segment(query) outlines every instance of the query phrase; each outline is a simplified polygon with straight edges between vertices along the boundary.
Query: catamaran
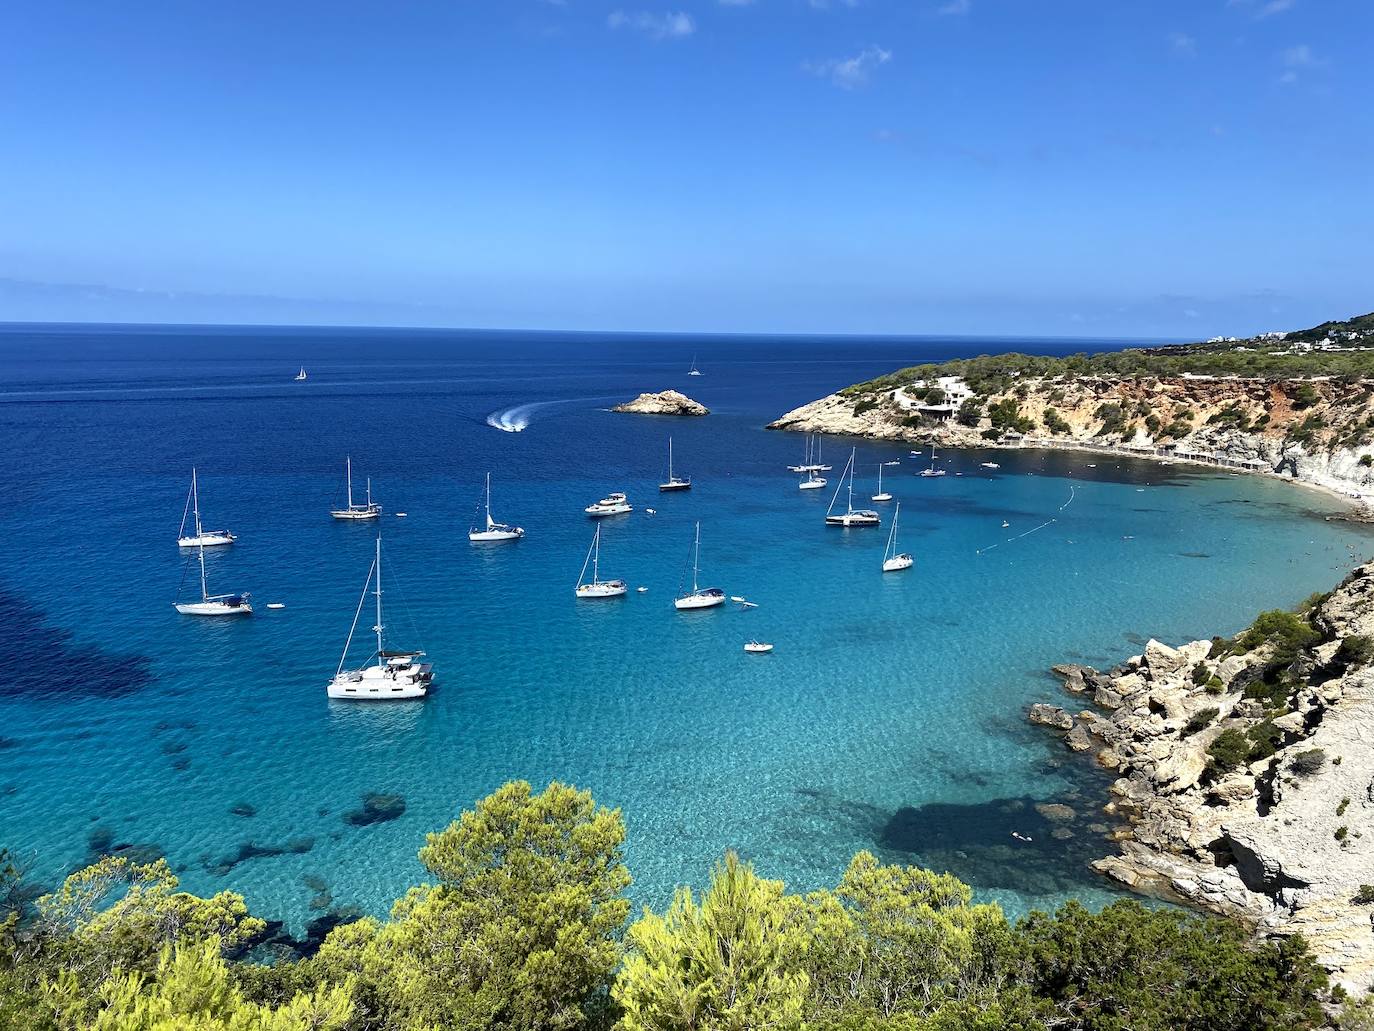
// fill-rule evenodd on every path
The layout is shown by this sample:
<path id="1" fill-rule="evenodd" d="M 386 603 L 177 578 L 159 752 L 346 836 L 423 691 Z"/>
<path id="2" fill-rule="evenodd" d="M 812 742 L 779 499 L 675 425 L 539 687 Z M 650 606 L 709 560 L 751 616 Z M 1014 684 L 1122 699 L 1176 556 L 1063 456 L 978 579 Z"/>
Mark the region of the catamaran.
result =
<path id="1" fill-rule="evenodd" d="M 882 486 L 882 472 L 883 464 L 878 464 L 878 492 L 870 497 L 873 502 L 884 502 L 891 501 L 893 497 L 891 493 L 884 492 Z"/>
<path id="2" fill-rule="evenodd" d="M 173 603 L 178 612 L 185 615 L 208 616 L 228 616 L 251 615 L 253 610 L 247 593 L 212 595 L 208 593 L 204 543 L 200 543 L 196 545 L 199 565 L 201 594 L 199 601 L 185 602 L 178 601 Z M 197 509 L 195 528 L 197 538 L 202 536 L 198 511 Z"/>
<path id="3" fill-rule="evenodd" d="M 697 368 L 696 361 L 696 355 L 694 354 L 691 365 L 691 369 L 687 375 L 696 377 L 704 374 Z"/>
<path id="4" fill-rule="evenodd" d="M 433 678 L 432 664 L 417 662 L 425 653 L 419 650 L 389 650 L 385 647 L 382 596 L 381 538 L 378 534 L 374 560 L 369 571 L 336 673 L 327 686 L 327 694 L 330 699 L 368 701 L 411 700 L 425 697 Z M 344 670 L 353 637 L 370 587 L 374 585 L 376 650 L 365 666 L 352 670 Z"/>
<path id="5" fill-rule="evenodd" d="M 721 605 L 726 601 L 726 594 L 721 588 L 700 588 L 699 581 L 700 525 L 699 520 L 696 524 L 695 542 L 693 552 L 692 587 L 690 592 L 683 593 L 674 599 L 674 607 L 679 610 L 688 610 L 709 608 Z"/>
<path id="6" fill-rule="evenodd" d="M 674 476 L 673 467 L 673 445 L 671 436 L 668 441 L 668 473 L 667 480 L 659 484 L 659 491 L 664 492 L 670 492 L 690 490 L 692 485 L 690 477 L 685 479 Z"/>
<path id="7" fill-rule="evenodd" d="M 468 535 L 471 542 L 497 542 L 520 539 L 524 534 L 523 528 L 494 521 L 491 515 L 491 473 L 486 474 L 485 505 L 485 527 L 472 527 Z"/>
<path id="8" fill-rule="evenodd" d="M 825 517 L 826 524 L 847 527 L 880 525 L 880 516 L 876 511 L 853 508 L 853 475 L 856 453 L 855 449 L 846 465 Z M 837 515 L 833 511 L 841 488 L 848 479 L 848 501 L 846 511 Z"/>
<path id="9" fill-rule="evenodd" d="M 579 576 L 575 591 L 576 598 L 594 599 L 624 596 L 628 592 L 625 580 L 617 579 L 602 581 L 599 577 L 599 558 L 600 524 L 598 524 L 594 536 L 593 541 Z M 584 579 L 589 564 L 594 574 L 589 582 Z"/>
<path id="10" fill-rule="evenodd" d="M 297 382 L 306 381 L 308 377 L 305 369 L 302 365 L 297 375 L 293 379 Z"/>
<path id="11" fill-rule="evenodd" d="M 936 460 L 935 448 L 932 441 L 931 450 L 931 463 L 929 468 L 921 471 L 918 475 L 922 477 L 938 477 L 946 475 L 946 471 L 941 469 L 937 469 L 935 464 Z"/>
<path id="12" fill-rule="evenodd" d="M 229 545 L 236 541 L 236 535 L 227 530 L 216 530 L 206 531 L 201 528 L 200 513 L 198 503 L 197 469 L 193 468 L 192 481 L 178 534 L 178 547 L 207 547 Z M 185 534 L 187 518 L 194 512 L 194 522 L 195 532 L 189 535 Z"/>
<path id="13" fill-rule="evenodd" d="M 584 512 L 593 518 L 600 518 L 608 516 L 628 513 L 632 511 L 632 506 L 628 503 L 626 495 L 622 492 L 613 492 L 597 502 L 584 508 Z"/>
<path id="14" fill-rule="evenodd" d="M 362 504 L 354 504 L 352 489 L 351 456 L 346 459 L 347 505 L 345 509 L 331 510 L 331 516 L 336 519 L 345 520 L 367 520 L 379 518 L 381 511 L 381 505 L 372 500 L 370 490 L 370 477 L 366 482 L 366 502 Z"/>
<path id="15" fill-rule="evenodd" d="M 898 553 L 896 539 L 898 522 L 900 513 L 900 503 L 898 503 L 894 511 L 892 523 L 881 569 L 884 573 L 904 570 L 912 567 L 914 560 L 910 553 Z"/>

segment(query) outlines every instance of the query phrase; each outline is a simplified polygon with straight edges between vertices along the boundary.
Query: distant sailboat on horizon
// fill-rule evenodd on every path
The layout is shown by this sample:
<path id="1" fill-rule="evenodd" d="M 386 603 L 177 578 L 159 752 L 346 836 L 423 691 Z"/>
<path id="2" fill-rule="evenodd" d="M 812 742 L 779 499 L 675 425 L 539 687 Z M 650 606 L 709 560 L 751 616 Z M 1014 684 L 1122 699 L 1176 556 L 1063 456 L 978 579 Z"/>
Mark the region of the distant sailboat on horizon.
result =
<path id="1" fill-rule="evenodd" d="M 695 377 L 702 376 L 703 374 L 697 367 L 696 360 L 696 356 L 694 353 L 692 360 L 691 367 L 688 375 Z"/>
<path id="2" fill-rule="evenodd" d="M 299 382 L 306 381 L 308 377 L 304 366 L 301 366 L 298 373 L 294 378 L 294 381 Z"/>

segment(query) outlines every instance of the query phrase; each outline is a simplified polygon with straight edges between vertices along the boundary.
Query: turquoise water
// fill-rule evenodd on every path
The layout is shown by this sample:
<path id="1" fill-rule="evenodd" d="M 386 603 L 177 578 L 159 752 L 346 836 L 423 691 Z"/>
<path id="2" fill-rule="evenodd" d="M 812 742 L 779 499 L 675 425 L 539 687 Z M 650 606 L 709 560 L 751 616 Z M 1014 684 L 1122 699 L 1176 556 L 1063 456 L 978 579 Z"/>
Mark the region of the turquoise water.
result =
<path id="1" fill-rule="evenodd" d="M 858 445 L 861 496 L 872 492 L 876 463 L 899 458 L 883 483 L 902 503 L 902 544 L 918 561 L 909 574 L 879 573 L 887 527 L 839 531 L 821 523 L 830 491 L 799 493 L 786 465 L 801 459 L 802 438 L 761 429 L 784 410 L 850 382 L 926 358 L 1004 348 L 1005 341 L 835 341 L 253 331 L 11 331 L 1 334 L 4 509 L 0 509 L 0 635 L 15 671 L 0 698 L 0 830 L 45 884 L 107 847 L 165 852 L 191 891 L 242 890 L 255 910 L 299 928 L 332 906 L 380 912 L 422 873 L 414 855 L 424 836 L 509 778 L 571 781 L 625 812 L 635 899 L 658 906 L 678 883 L 699 883 L 727 847 L 800 890 L 833 883 L 856 849 L 952 870 L 1013 911 L 1108 894 L 1086 863 L 1106 849 L 1092 828 L 1104 783 L 1021 719 L 1027 703 L 1057 696 L 1046 667 L 1065 660 L 1107 665 L 1137 651 L 1147 635 L 1175 641 L 1238 629 L 1256 612 L 1330 587 L 1370 545 L 1364 528 L 1325 520 L 1332 502 L 1274 481 L 1077 455 L 960 452 L 941 456 L 950 476 L 922 480 L 902 447 L 827 440 L 833 484 L 849 446 Z M 437 687 L 425 702 L 368 708 L 325 700 L 370 559 L 373 529 L 330 521 L 348 452 L 383 504 L 390 624 L 400 644 L 420 641 L 437 667 Z M 259 610 L 251 620 L 218 622 L 177 617 L 170 606 L 186 569 L 174 541 L 192 464 L 199 466 L 207 524 L 233 528 L 241 543 L 208 555 L 212 588 L 252 591 Z M 626 489 L 638 511 L 603 524 L 603 573 L 649 589 L 615 602 L 576 602 L 572 591 L 594 528 L 580 509 L 609 490 Z M 757 601 L 758 609 L 679 614 L 671 606 L 700 519 L 704 582 Z M 607 402 L 666 387 L 682 388 L 714 409 L 706 420 L 611 415 Z M 518 544 L 474 547 L 465 536 L 485 471 L 493 471 L 496 515 L 527 528 Z M 1068 799 L 1082 814 L 1069 841 L 1052 838 L 1032 803 Z M 347 818 L 368 792 L 403 796 L 401 817 L 360 826 Z M 691 493 L 659 496 L 668 433 Z M 770 657 L 741 652 L 753 636 L 777 644 Z M 693 352 L 707 375 L 685 377 Z M 288 382 L 303 361 L 312 379 Z"/>

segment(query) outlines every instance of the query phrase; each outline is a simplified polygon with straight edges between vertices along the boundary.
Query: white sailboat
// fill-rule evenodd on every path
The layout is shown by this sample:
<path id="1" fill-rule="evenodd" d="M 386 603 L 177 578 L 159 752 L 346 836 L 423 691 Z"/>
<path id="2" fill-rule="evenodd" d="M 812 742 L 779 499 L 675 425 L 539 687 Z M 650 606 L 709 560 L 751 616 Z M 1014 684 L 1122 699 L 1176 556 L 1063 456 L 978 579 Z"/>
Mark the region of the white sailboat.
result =
<path id="1" fill-rule="evenodd" d="M 494 521 L 491 515 L 491 473 L 486 474 L 485 505 L 485 527 L 471 527 L 468 537 L 473 542 L 497 542 L 520 539 L 524 534 L 523 528 Z"/>
<path id="2" fill-rule="evenodd" d="M 622 492 L 613 492 L 597 502 L 584 508 L 584 512 L 593 518 L 597 518 L 628 513 L 634 510 L 628 502 L 626 495 Z"/>
<path id="3" fill-rule="evenodd" d="M 327 686 L 327 694 L 330 699 L 368 701 L 413 700 L 425 697 L 433 678 L 432 664 L 416 661 L 425 655 L 421 650 L 389 650 L 385 647 L 382 596 L 381 538 L 378 534 L 374 560 L 369 571 L 336 673 Z M 344 667 L 369 587 L 374 585 L 376 650 L 363 667 L 346 671 Z"/>
<path id="4" fill-rule="evenodd" d="M 299 382 L 306 381 L 308 377 L 304 366 L 301 366 L 298 374 L 294 377 L 294 381 Z"/>
<path id="5" fill-rule="evenodd" d="M 593 541 L 579 576 L 575 591 L 575 597 L 585 599 L 597 599 L 623 596 L 628 592 L 625 580 L 617 579 L 602 581 L 599 577 L 599 555 L 600 527 L 598 523 L 594 536 Z M 589 564 L 594 574 L 589 582 L 584 579 Z"/>
<path id="6" fill-rule="evenodd" d="M 699 520 L 696 524 L 695 540 L 693 554 L 692 591 L 681 594 L 674 599 L 674 607 L 679 610 L 689 610 L 711 608 L 723 604 L 726 600 L 726 593 L 721 588 L 700 588 L 699 581 L 700 526 Z"/>
<path id="7" fill-rule="evenodd" d="M 201 543 L 196 546 L 200 578 L 200 600 L 191 602 L 178 601 L 173 603 L 178 612 L 185 615 L 208 616 L 228 616 L 251 615 L 253 610 L 247 593 L 235 594 L 211 595 L 208 590 L 204 553 L 205 545 Z M 195 534 L 198 538 L 202 536 L 198 507 L 195 514 Z"/>
<path id="8" fill-rule="evenodd" d="M 891 501 L 894 496 L 890 493 L 884 492 L 882 486 L 882 473 L 883 463 L 878 464 L 878 492 L 870 497 L 873 502 L 884 502 Z"/>
<path id="9" fill-rule="evenodd" d="M 922 477 L 940 477 L 946 475 L 946 471 L 941 469 L 937 469 L 935 464 L 936 460 L 935 448 L 932 441 L 931 450 L 931 463 L 929 468 L 921 471 L 918 475 Z"/>
<path id="10" fill-rule="evenodd" d="M 824 488 L 827 484 L 827 479 L 817 474 L 832 468 L 820 462 L 820 439 L 818 434 L 808 435 L 805 457 L 803 465 L 788 467 L 793 471 L 802 474 L 802 478 L 799 483 L 799 490 L 810 490 Z"/>
<path id="11" fill-rule="evenodd" d="M 336 519 L 345 520 L 367 520 L 379 518 L 381 511 L 381 505 L 372 500 L 370 490 L 370 477 L 366 482 L 366 502 L 362 504 L 354 504 L 352 489 L 351 456 L 346 459 L 347 505 L 344 509 L 331 510 L 331 516 Z"/>
<path id="12" fill-rule="evenodd" d="M 697 368 L 695 353 L 692 360 L 691 368 L 688 374 L 690 376 L 697 377 L 704 374 Z"/>
<path id="13" fill-rule="evenodd" d="M 671 436 L 668 441 L 668 473 L 667 480 L 659 484 L 659 491 L 664 492 L 670 492 L 690 490 L 692 485 L 690 477 L 685 479 L 674 476 L 673 467 L 673 444 Z"/>
<path id="14" fill-rule="evenodd" d="M 847 527 L 880 525 L 880 517 L 877 512 L 870 510 L 854 509 L 853 504 L 853 475 L 856 453 L 855 449 L 846 465 L 825 517 L 826 524 Z M 848 479 L 848 501 L 846 511 L 837 515 L 833 511 L 841 488 Z"/>
<path id="15" fill-rule="evenodd" d="M 201 528 L 198 500 L 198 489 L 197 470 L 193 468 L 191 485 L 178 534 L 178 547 L 208 547 L 228 545 L 236 541 L 236 535 L 227 530 L 216 530 L 206 531 Z M 185 533 L 187 518 L 194 512 L 194 533 L 189 535 Z"/>
<path id="16" fill-rule="evenodd" d="M 896 539 L 898 522 L 900 513 L 900 503 L 898 503 L 894 511 L 892 523 L 881 569 L 885 573 L 910 569 L 914 563 L 912 555 L 908 553 L 898 553 Z"/>

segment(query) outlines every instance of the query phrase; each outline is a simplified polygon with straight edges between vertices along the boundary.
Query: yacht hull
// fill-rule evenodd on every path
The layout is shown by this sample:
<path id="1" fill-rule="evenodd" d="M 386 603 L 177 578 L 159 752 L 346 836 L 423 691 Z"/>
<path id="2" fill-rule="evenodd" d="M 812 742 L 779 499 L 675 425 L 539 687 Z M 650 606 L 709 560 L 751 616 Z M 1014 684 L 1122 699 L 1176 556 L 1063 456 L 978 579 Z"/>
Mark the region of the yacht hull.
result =
<path id="1" fill-rule="evenodd" d="M 825 521 L 827 525 L 846 527 L 875 526 L 881 525 L 881 520 L 877 513 L 864 511 L 858 511 L 844 514 L 827 516 Z"/>
<path id="2" fill-rule="evenodd" d="M 178 546 L 184 548 L 207 547 L 221 546 L 233 544 L 237 539 L 235 535 L 227 531 L 220 531 L 216 532 L 203 532 L 198 536 L 194 535 L 178 538 Z"/>
<path id="3" fill-rule="evenodd" d="M 632 506 L 625 504 L 620 505 L 608 506 L 593 505 L 589 506 L 584 510 L 589 517 L 594 518 L 601 518 L 628 513 L 632 511 Z"/>
<path id="4" fill-rule="evenodd" d="M 799 485 L 799 490 L 811 490 L 824 488 L 827 484 L 827 480 L 823 478 L 802 481 Z"/>
<path id="5" fill-rule="evenodd" d="M 177 612 L 184 615 L 219 617 L 230 616 L 242 616 L 251 615 L 253 611 L 251 604 L 245 602 L 235 605 L 219 601 L 206 601 L 189 603 L 174 603 Z"/>
<path id="6" fill-rule="evenodd" d="M 712 608 L 724 604 L 726 597 L 723 592 L 711 590 L 713 591 L 702 591 L 675 599 L 674 604 L 675 608 L 682 611 Z"/>
<path id="7" fill-rule="evenodd" d="M 912 567 L 914 563 L 913 557 L 908 554 L 900 554 L 891 558 L 884 560 L 882 567 L 884 573 L 900 571 L 908 569 Z"/>
<path id="8" fill-rule="evenodd" d="M 626 584 L 622 581 L 612 581 L 580 585 L 575 590 L 575 596 L 580 599 L 600 599 L 624 596 L 628 589 Z"/>
<path id="9" fill-rule="evenodd" d="M 352 701 L 402 701 L 423 699 L 426 695 L 432 678 L 428 665 L 397 671 L 383 668 L 373 667 L 336 676 L 327 686 L 327 694 L 330 699 Z"/>
<path id="10" fill-rule="evenodd" d="M 691 489 L 691 481 L 670 481 L 670 482 L 659 484 L 659 488 L 660 492 L 671 492 L 686 491 Z"/>
<path id="11" fill-rule="evenodd" d="M 344 510 L 333 510 L 330 514 L 335 519 L 349 521 L 370 520 L 379 518 L 380 514 L 380 509 L 371 509 L 373 510 L 360 509 L 350 510 L 346 509 Z"/>
<path id="12" fill-rule="evenodd" d="M 471 531 L 468 536 L 470 541 L 475 543 L 508 541 L 521 539 L 524 534 L 522 529 L 518 530 L 499 530 Z"/>

